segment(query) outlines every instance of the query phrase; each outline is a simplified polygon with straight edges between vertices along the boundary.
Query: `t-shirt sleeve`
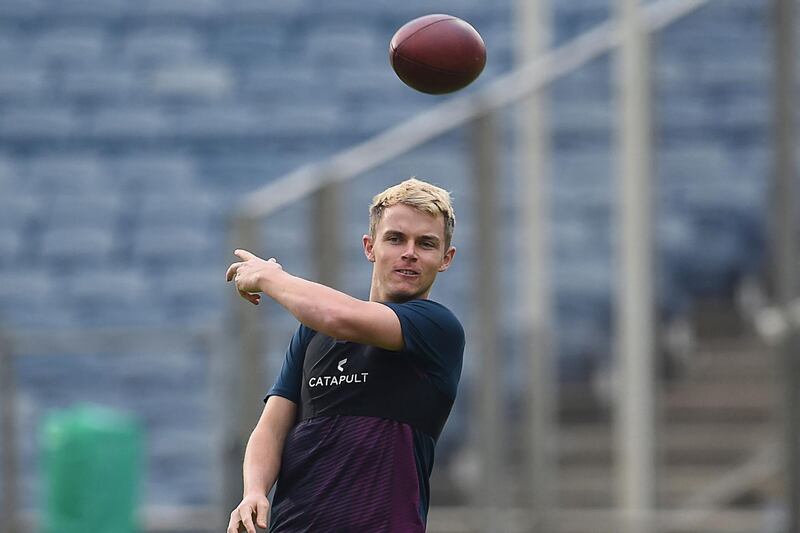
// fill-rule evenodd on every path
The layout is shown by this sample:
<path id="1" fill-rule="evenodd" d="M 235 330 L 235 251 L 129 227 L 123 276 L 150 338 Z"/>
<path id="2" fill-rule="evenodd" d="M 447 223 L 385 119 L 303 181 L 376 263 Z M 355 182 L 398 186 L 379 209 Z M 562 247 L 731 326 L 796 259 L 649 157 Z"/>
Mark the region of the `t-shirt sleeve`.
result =
<path id="1" fill-rule="evenodd" d="M 301 324 L 291 339 L 291 340 L 280 372 L 273 386 L 264 399 L 265 403 L 269 397 L 274 395 L 283 397 L 298 404 L 300 403 L 300 396 L 303 367 L 306 349 L 314 333 L 312 330 Z"/>
<path id="2" fill-rule="evenodd" d="M 405 345 L 403 351 L 415 358 L 440 386 L 443 391 L 454 397 L 460 376 L 462 367 L 465 336 L 462 325 L 453 313 L 446 307 L 436 302 L 421 299 L 402 303 L 386 303 L 397 315 L 400 321 Z"/>

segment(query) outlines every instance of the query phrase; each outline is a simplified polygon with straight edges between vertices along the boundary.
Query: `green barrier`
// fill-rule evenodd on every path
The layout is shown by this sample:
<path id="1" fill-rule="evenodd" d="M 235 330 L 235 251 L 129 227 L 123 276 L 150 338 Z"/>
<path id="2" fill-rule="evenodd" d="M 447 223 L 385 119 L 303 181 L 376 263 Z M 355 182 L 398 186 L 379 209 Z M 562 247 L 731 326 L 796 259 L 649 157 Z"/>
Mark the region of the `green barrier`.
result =
<path id="1" fill-rule="evenodd" d="M 138 529 L 136 512 L 141 466 L 141 432 L 138 426 L 130 417 L 106 408 L 87 406 L 52 413 L 46 418 L 41 433 L 42 437 L 45 508 L 42 533 L 135 533 Z"/>

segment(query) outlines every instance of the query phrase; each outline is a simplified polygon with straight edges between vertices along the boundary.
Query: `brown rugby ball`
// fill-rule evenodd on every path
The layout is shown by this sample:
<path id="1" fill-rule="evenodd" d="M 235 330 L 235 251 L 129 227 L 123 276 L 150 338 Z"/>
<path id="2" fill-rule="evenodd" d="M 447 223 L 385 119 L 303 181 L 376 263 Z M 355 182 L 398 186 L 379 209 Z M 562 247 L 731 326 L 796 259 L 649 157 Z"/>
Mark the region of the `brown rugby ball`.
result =
<path id="1" fill-rule="evenodd" d="M 474 81 L 483 70 L 486 62 L 486 47 L 480 35 L 468 22 L 454 16 L 443 14 L 431 14 L 410 21 L 397 30 L 390 42 L 389 50 L 390 62 L 397 76 L 409 86 L 424 93 L 433 94 L 446 94 L 462 89 Z"/>

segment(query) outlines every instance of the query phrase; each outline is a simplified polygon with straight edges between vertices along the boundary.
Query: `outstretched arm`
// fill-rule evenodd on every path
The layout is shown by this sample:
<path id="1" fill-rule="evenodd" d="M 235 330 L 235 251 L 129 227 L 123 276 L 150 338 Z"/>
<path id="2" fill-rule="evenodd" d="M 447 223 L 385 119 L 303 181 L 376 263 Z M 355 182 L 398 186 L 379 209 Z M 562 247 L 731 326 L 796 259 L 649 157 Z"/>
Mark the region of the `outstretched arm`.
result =
<path id="1" fill-rule="evenodd" d="M 235 255 L 243 260 L 230 265 L 226 275 L 227 281 L 234 281 L 241 296 L 257 306 L 260 301 L 260 293 L 264 293 L 284 307 L 302 323 L 312 329 L 334 338 L 376 346 L 390 350 L 399 350 L 403 348 L 403 339 L 399 319 L 391 309 L 379 303 L 360 300 L 329 287 L 294 276 L 284 271 L 274 258 L 264 260 L 245 250 L 235 250 Z"/>

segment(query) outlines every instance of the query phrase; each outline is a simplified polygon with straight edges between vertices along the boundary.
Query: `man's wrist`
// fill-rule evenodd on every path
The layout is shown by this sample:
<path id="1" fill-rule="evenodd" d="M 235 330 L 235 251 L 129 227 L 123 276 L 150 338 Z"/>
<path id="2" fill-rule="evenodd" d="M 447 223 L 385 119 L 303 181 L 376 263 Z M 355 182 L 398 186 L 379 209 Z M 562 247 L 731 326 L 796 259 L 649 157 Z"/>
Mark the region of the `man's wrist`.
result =
<path id="1" fill-rule="evenodd" d="M 263 269 L 258 275 L 257 284 L 259 291 L 263 293 L 268 294 L 268 290 L 271 283 L 271 278 L 275 273 L 269 271 L 272 269 Z"/>
<path id="2" fill-rule="evenodd" d="M 246 498 L 252 496 L 260 497 L 265 496 L 269 493 L 265 488 L 246 488 L 243 492 L 243 497 Z"/>

